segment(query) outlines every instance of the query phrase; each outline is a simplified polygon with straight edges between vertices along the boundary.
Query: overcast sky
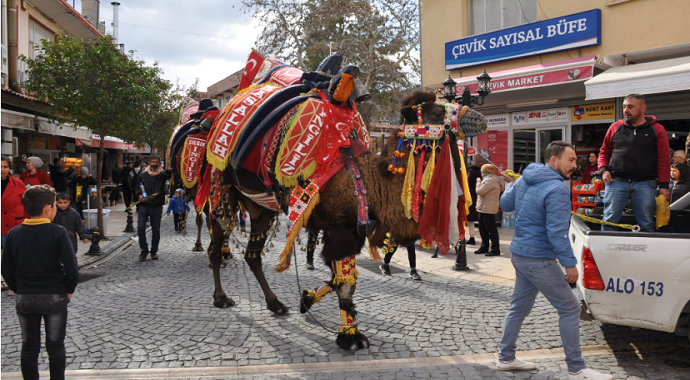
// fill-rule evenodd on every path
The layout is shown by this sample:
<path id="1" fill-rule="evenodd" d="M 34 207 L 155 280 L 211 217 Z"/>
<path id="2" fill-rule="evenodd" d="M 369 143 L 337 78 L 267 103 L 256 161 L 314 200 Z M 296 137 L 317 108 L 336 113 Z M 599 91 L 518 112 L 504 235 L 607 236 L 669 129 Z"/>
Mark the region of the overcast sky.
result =
<path id="1" fill-rule="evenodd" d="M 257 34 L 257 24 L 247 15 L 242 13 L 239 4 L 241 0 L 205 0 L 201 1 L 163 0 L 120 0 L 118 43 L 124 43 L 126 51 L 135 50 L 135 57 L 145 60 L 151 66 L 156 60 L 164 71 L 163 77 L 173 82 L 179 80 L 180 85 L 189 86 L 199 77 L 199 91 L 206 91 L 207 87 L 219 81 L 243 67 Z M 112 34 L 113 7 L 110 0 L 100 0 L 100 21 L 105 21 L 107 33 Z M 67 0 L 77 11 L 81 12 L 81 0 Z"/>

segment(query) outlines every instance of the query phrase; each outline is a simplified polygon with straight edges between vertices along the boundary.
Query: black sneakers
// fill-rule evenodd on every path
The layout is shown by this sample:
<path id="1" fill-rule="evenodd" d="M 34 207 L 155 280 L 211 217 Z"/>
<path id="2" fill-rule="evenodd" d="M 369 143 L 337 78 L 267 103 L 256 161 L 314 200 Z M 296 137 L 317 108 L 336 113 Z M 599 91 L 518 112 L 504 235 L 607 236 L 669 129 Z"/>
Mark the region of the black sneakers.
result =
<path id="1" fill-rule="evenodd" d="M 315 268 L 313 264 L 313 262 L 311 262 L 307 261 L 306 265 L 306 269 L 310 270 L 314 270 Z"/>
<path id="2" fill-rule="evenodd" d="M 388 264 L 382 264 L 381 266 L 380 264 L 380 269 L 383 275 L 387 276 L 391 276 L 391 272 Z"/>
<path id="3" fill-rule="evenodd" d="M 409 276 L 414 280 L 417 281 L 421 281 L 421 277 L 420 276 L 417 272 L 416 269 L 411 269 Z"/>
<path id="4" fill-rule="evenodd" d="M 490 251 L 486 253 L 485 252 L 485 256 L 498 256 L 500 255 L 500 251 Z"/>
<path id="5" fill-rule="evenodd" d="M 474 237 L 471 237 L 467 242 L 466 244 L 469 245 L 476 245 L 476 242 Z"/>
<path id="6" fill-rule="evenodd" d="M 139 257 L 139 261 L 145 261 L 149 253 L 148 250 L 142 250 L 140 255 Z"/>
<path id="7" fill-rule="evenodd" d="M 159 258 L 159 257 L 156 252 L 152 252 L 151 255 L 151 260 L 158 260 Z"/>
<path id="8" fill-rule="evenodd" d="M 481 248 L 479 249 L 475 251 L 474 250 L 474 254 L 485 254 L 489 252 L 489 251 L 483 248 Z"/>

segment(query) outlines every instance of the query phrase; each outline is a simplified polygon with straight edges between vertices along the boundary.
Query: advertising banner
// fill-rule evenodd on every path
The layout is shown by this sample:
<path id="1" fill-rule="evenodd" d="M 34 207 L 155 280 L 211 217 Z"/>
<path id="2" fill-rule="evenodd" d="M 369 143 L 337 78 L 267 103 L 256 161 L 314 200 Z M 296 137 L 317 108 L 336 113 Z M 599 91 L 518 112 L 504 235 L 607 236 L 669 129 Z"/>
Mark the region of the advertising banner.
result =
<path id="1" fill-rule="evenodd" d="M 493 162 L 501 171 L 508 169 L 508 147 L 509 131 L 494 131 L 490 130 L 477 137 L 477 151 L 473 158 L 475 164 L 480 163 L 489 163 L 489 161 Z M 472 150 L 467 150 L 469 154 Z"/>
<path id="2" fill-rule="evenodd" d="M 544 124 L 552 122 L 564 122 L 568 121 L 570 110 L 566 107 L 562 107 L 560 108 L 556 108 L 544 110 L 537 110 L 521 112 L 513 112 L 511 118 L 513 126 L 532 125 Z"/>
<path id="3" fill-rule="evenodd" d="M 572 121 L 581 121 L 600 120 L 615 119 L 615 102 L 609 102 L 605 103 L 592 104 L 581 106 L 572 106 Z"/>
<path id="4" fill-rule="evenodd" d="M 449 70 L 481 64 L 540 54 L 601 44 L 601 9 L 595 9 L 589 11 L 500 30 L 445 43 L 445 54 L 446 70 Z"/>

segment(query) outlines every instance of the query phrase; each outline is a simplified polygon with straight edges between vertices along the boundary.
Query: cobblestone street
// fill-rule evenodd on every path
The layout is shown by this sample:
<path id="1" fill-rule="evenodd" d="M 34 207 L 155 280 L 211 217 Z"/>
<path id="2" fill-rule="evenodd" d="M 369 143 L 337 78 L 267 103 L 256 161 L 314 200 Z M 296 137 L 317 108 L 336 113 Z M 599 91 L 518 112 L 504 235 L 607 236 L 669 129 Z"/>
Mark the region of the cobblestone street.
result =
<path id="1" fill-rule="evenodd" d="M 355 295 L 360 330 L 372 341 L 369 349 L 350 352 L 339 349 L 335 343 L 335 333 L 340 325 L 337 298 L 333 293 L 311 309 L 313 316 L 300 314 L 296 268 L 301 287 L 313 289 L 329 279 L 329 271 L 317 257 L 315 271 L 304 270 L 305 252 L 297 250 L 299 266 L 281 274 L 270 270 L 284 244 L 284 227 L 273 241 L 274 246 L 264 258 L 264 268 L 269 283 L 278 297 L 291 310 L 288 315 L 278 316 L 267 310 L 260 287 L 236 248 L 221 273 L 225 291 L 237 304 L 233 308 L 219 309 L 212 305 L 213 279 L 205 253 L 192 252 L 195 236 L 191 229 L 186 237 L 174 232 L 171 218 L 164 218 L 159 261 L 138 262 L 139 247 L 134 241 L 97 263 L 81 269 L 81 280 L 70 306 L 66 341 L 68 378 L 84 379 L 89 378 L 245 378 L 258 379 L 278 377 L 328 379 L 354 378 L 555 379 L 567 378 L 555 311 L 541 295 L 525 323 L 518 342 L 519 357 L 536 361 L 539 369 L 522 373 L 498 371 L 493 363 L 501 334 L 501 325 L 514 288 L 506 285 L 452 278 L 422 272 L 423 282 L 413 282 L 402 269 L 394 268 L 392 277 L 383 277 L 374 262 L 364 253 L 356 258 L 360 274 Z M 690 350 L 687 339 L 670 334 L 583 321 L 581 325 L 581 342 L 588 364 L 595 369 L 613 373 L 616 379 L 690 379 Z M 14 308 L 14 297 L 2 292 L 2 377 L 8 379 L 21 378 L 19 371 L 21 336 Z M 40 370 L 47 370 L 47 356 L 43 349 Z M 208 233 L 204 231 L 204 245 L 208 243 Z"/>

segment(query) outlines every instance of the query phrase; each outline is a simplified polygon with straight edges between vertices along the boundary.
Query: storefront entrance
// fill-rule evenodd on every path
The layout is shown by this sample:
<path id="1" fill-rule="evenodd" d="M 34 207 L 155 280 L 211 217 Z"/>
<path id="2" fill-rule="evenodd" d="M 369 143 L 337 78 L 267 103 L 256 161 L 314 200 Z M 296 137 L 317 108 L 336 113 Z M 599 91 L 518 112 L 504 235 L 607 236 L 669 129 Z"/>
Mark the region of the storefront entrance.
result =
<path id="1" fill-rule="evenodd" d="M 538 162 L 545 163 L 543 157 L 544 152 L 549 144 L 554 141 L 565 141 L 565 126 L 560 126 L 556 127 L 545 127 L 533 129 L 513 130 L 513 171 L 520 173 L 531 163 Z"/>

